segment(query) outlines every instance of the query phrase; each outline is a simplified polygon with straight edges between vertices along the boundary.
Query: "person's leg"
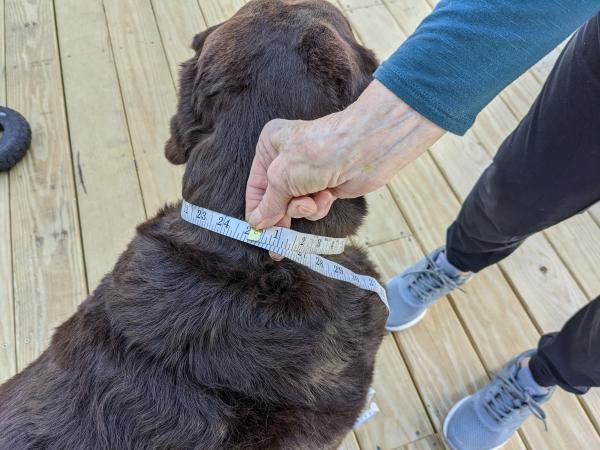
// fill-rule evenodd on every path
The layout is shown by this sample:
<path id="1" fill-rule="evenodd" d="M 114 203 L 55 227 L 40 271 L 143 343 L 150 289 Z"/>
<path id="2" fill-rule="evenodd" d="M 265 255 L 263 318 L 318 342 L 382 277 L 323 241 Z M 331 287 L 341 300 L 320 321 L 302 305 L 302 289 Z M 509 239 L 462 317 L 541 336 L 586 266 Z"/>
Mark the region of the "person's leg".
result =
<path id="1" fill-rule="evenodd" d="M 597 15 L 580 29 L 565 48 L 530 111 L 515 130 L 502 144 L 493 162 L 482 175 L 466 200 L 455 222 L 448 229 L 446 249 L 440 248 L 389 282 L 388 295 L 391 312 L 387 326 L 390 331 L 399 331 L 414 325 L 423 317 L 428 307 L 440 298 L 466 282 L 468 278 L 463 272 L 476 272 L 503 259 L 514 251 L 527 236 L 551 226 L 585 209 L 600 199 L 600 23 Z"/>
<path id="2" fill-rule="evenodd" d="M 504 143 L 493 163 L 480 179 L 448 234 L 447 258 L 454 267 L 464 271 L 476 272 L 506 257 L 518 247 L 528 235 L 548 227 L 584 209 L 600 199 L 600 15 L 592 19 L 575 34 L 561 55 L 533 107 L 516 130 Z M 545 420 L 542 404 L 550 399 L 555 386 L 559 386 L 573 393 L 584 393 L 589 387 L 600 385 L 600 298 L 593 301 L 574 316 L 559 333 L 542 337 L 538 348 L 517 356 L 484 388 L 454 406 L 444 423 L 444 435 L 451 448 L 465 450 L 497 447 L 506 442 L 531 414 Z"/>
<path id="3" fill-rule="evenodd" d="M 600 296 L 575 314 L 566 324 L 560 332 L 547 335 L 541 338 L 538 348 L 523 353 L 508 363 L 499 374 L 485 387 L 473 395 L 458 403 L 450 412 L 444 423 L 444 435 L 450 444 L 451 448 L 467 450 L 485 448 L 493 448 L 508 440 L 530 415 L 535 414 L 538 418 L 545 419 L 541 405 L 551 398 L 554 388 L 558 386 L 574 394 L 584 394 L 592 387 L 600 387 Z"/>
<path id="4" fill-rule="evenodd" d="M 447 258 L 453 265 L 463 271 L 477 272 L 501 260 L 513 252 L 529 235 L 549 227 L 587 208 L 600 199 L 600 43 L 599 20 L 597 15 L 579 30 L 564 50 L 531 109 L 511 135 L 503 142 L 493 162 L 480 178 L 465 202 L 455 223 L 449 228 L 447 236 Z"/>
<path id="5" fill-rule="evenodd" d="M 583 394 L 592 387 L 600 387 L 600 296 L 583 308 L 569 320 L 560 332 L 542 336 L 536 354 L 532 356 L 529 364 L 533 377 L 539 385 L 548 387 L 553 386 L 558 386 L 572 393 Z"/>
<path id="6" fill-rule="evenodd" d="M 447 254 L 448 261 L 461 270 L 476 272 L 504 258 L 515 250 L 528 235 L 548 227 L 584 209 L 600 199 L 600 21 L 597 15 L 577 32 L 561 55 L 535 104 L 516 130 L 503 144 L 494 162 L 481 178 L 466 202 L 455 224 L 449 228 Z M 444 435 L 452 448 L 466 450 L 496 447 L 507 441 L 530 415 L 545 418 L 541 405 L 551 397 L 555 385 L 574 393 L 584 393 L 589 387 L 600 385 L 600 298 L 592 302 L 576 314 L 559 333 L 542 337 L 538 348 L 517 356 L 486 387 L 455 405 L 444 422 Z"/>

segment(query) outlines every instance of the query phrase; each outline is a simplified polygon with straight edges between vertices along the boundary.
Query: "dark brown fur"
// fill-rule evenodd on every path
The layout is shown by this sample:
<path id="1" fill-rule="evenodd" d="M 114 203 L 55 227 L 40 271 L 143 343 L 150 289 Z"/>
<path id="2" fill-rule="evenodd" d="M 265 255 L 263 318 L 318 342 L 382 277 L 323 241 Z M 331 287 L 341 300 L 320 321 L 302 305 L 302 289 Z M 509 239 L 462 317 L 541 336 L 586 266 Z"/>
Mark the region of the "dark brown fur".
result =
<path id="1" fill-rule="evenodd" d="M 364 403 L 386 318 L 385 308 L 374 294 L 321 276 L 290 261 L 273 262 L 264 251 L 190 225 L 179 218 L 178 206 L 170 206 L 137 228 L 137 234 L 112 271 L 72 317 L 58 328 L 49 347 L 34 363 L 0 387 L 0 449 L 318 449 L 335 447 L 350 429 Z M 231 19 L 194 37 L 195 56 L 182 65 L 179 107 L 171 123 L 172 135 L 166 146 L 166 156 L 175 163 L 187 162 L 183 192 L 189 202 L 243 218 L 245 185 L 260 129 L 272 118 L 311 119 L 339 110 L 352 103 L 368 83 L 376 64 L 373 54 L 357 44 L 346 21 L 336 9 L 322 1 L 259 0 L 246 5 Z M 367 210 L 363 199 L 337 201 L 328 217 L 318 222 L 294 221 L 294 228 L 317 234 L 344 236 L 354 234 Z M 356 272 L 376 275 L 363 251 L 351 248 L 335 259 Z"/>

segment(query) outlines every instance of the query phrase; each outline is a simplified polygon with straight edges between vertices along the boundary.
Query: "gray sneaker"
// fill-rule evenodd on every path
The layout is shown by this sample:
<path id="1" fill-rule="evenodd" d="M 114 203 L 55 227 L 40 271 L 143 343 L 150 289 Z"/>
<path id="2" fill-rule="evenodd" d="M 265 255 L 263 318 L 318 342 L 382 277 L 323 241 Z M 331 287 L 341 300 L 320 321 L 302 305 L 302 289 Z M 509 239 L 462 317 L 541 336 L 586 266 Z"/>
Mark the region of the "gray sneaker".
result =
<path id="1" fill-rule="evenodd" d="M 530 416 L 534 415 L 545 422 L 546 417 L 541 405 L 550 399 L 555 389 L 549 389 L 545 395 L 535 395 L 519 381 L 519 373 L 522 359 L 533 355 L 536 351 L 532 350 L 518 356 L 508 363 L 502 371 L 494 378 L 492 382 L 472 396 L 467 397 L 455 405 L 449 413 L 444 423 L 443 432 L 449 447 L 453 450 L 493 450 L 498 449 L 504 445 Z"/>
<path id="2" fill-rule="evenodd" d="M 436 250 L 390 281 L 387 286 L 387 293 L 390 309 L 390 313 L 386 327 L 390 331 L 399 331 L 404 330 L 418 323 L 425 315 L 428 308 L 439 299 L 466 283 L 472 275 L 464 276 L 445 259 L 445 247 L 441 247 Z"/>

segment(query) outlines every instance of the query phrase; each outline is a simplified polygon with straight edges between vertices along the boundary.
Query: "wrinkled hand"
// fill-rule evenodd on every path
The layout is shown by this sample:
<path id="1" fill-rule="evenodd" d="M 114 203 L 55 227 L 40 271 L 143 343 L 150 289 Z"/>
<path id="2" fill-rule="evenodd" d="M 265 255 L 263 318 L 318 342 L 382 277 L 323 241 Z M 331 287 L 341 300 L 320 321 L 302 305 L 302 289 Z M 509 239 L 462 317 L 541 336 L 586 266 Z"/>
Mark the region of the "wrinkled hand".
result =
<path id="1" fill-rule="evenodd" d="M 337 198 L 354 198 L 372 191 L 384 185 L 404 166 L 413 160 L 442 136 L 445 131 L 422 116 L 407 105 L 379 82 L 374 80 L 356 102 L 343 111 L 312 121 L 291 121 L 276 119 L 267 124 L 260 135 L 246 190 L 246 218 L 252 225 L 262 229 L 275 225 L 289 226 L 292 218 L 306 218 L 313 221 L 323 218 Z"/>

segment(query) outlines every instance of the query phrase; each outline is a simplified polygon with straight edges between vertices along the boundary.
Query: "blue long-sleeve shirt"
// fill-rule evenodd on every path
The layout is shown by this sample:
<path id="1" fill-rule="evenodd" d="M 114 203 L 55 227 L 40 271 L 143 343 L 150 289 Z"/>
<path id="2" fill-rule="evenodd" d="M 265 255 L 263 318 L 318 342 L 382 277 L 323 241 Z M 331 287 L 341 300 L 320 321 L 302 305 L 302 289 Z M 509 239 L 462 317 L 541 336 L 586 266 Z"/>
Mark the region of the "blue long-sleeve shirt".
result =
<path id="1" fill-rule="evenodd" d="M 442 0 L 435 9 L 389 59 L 382 64 L 375 73 L 375 77 L 417 111 L 441 127 L 456 134 L 463 135 L 473 123 L 478 113 L 507 85 L 528 69 L 600 9 L 600 0 Z"/>

